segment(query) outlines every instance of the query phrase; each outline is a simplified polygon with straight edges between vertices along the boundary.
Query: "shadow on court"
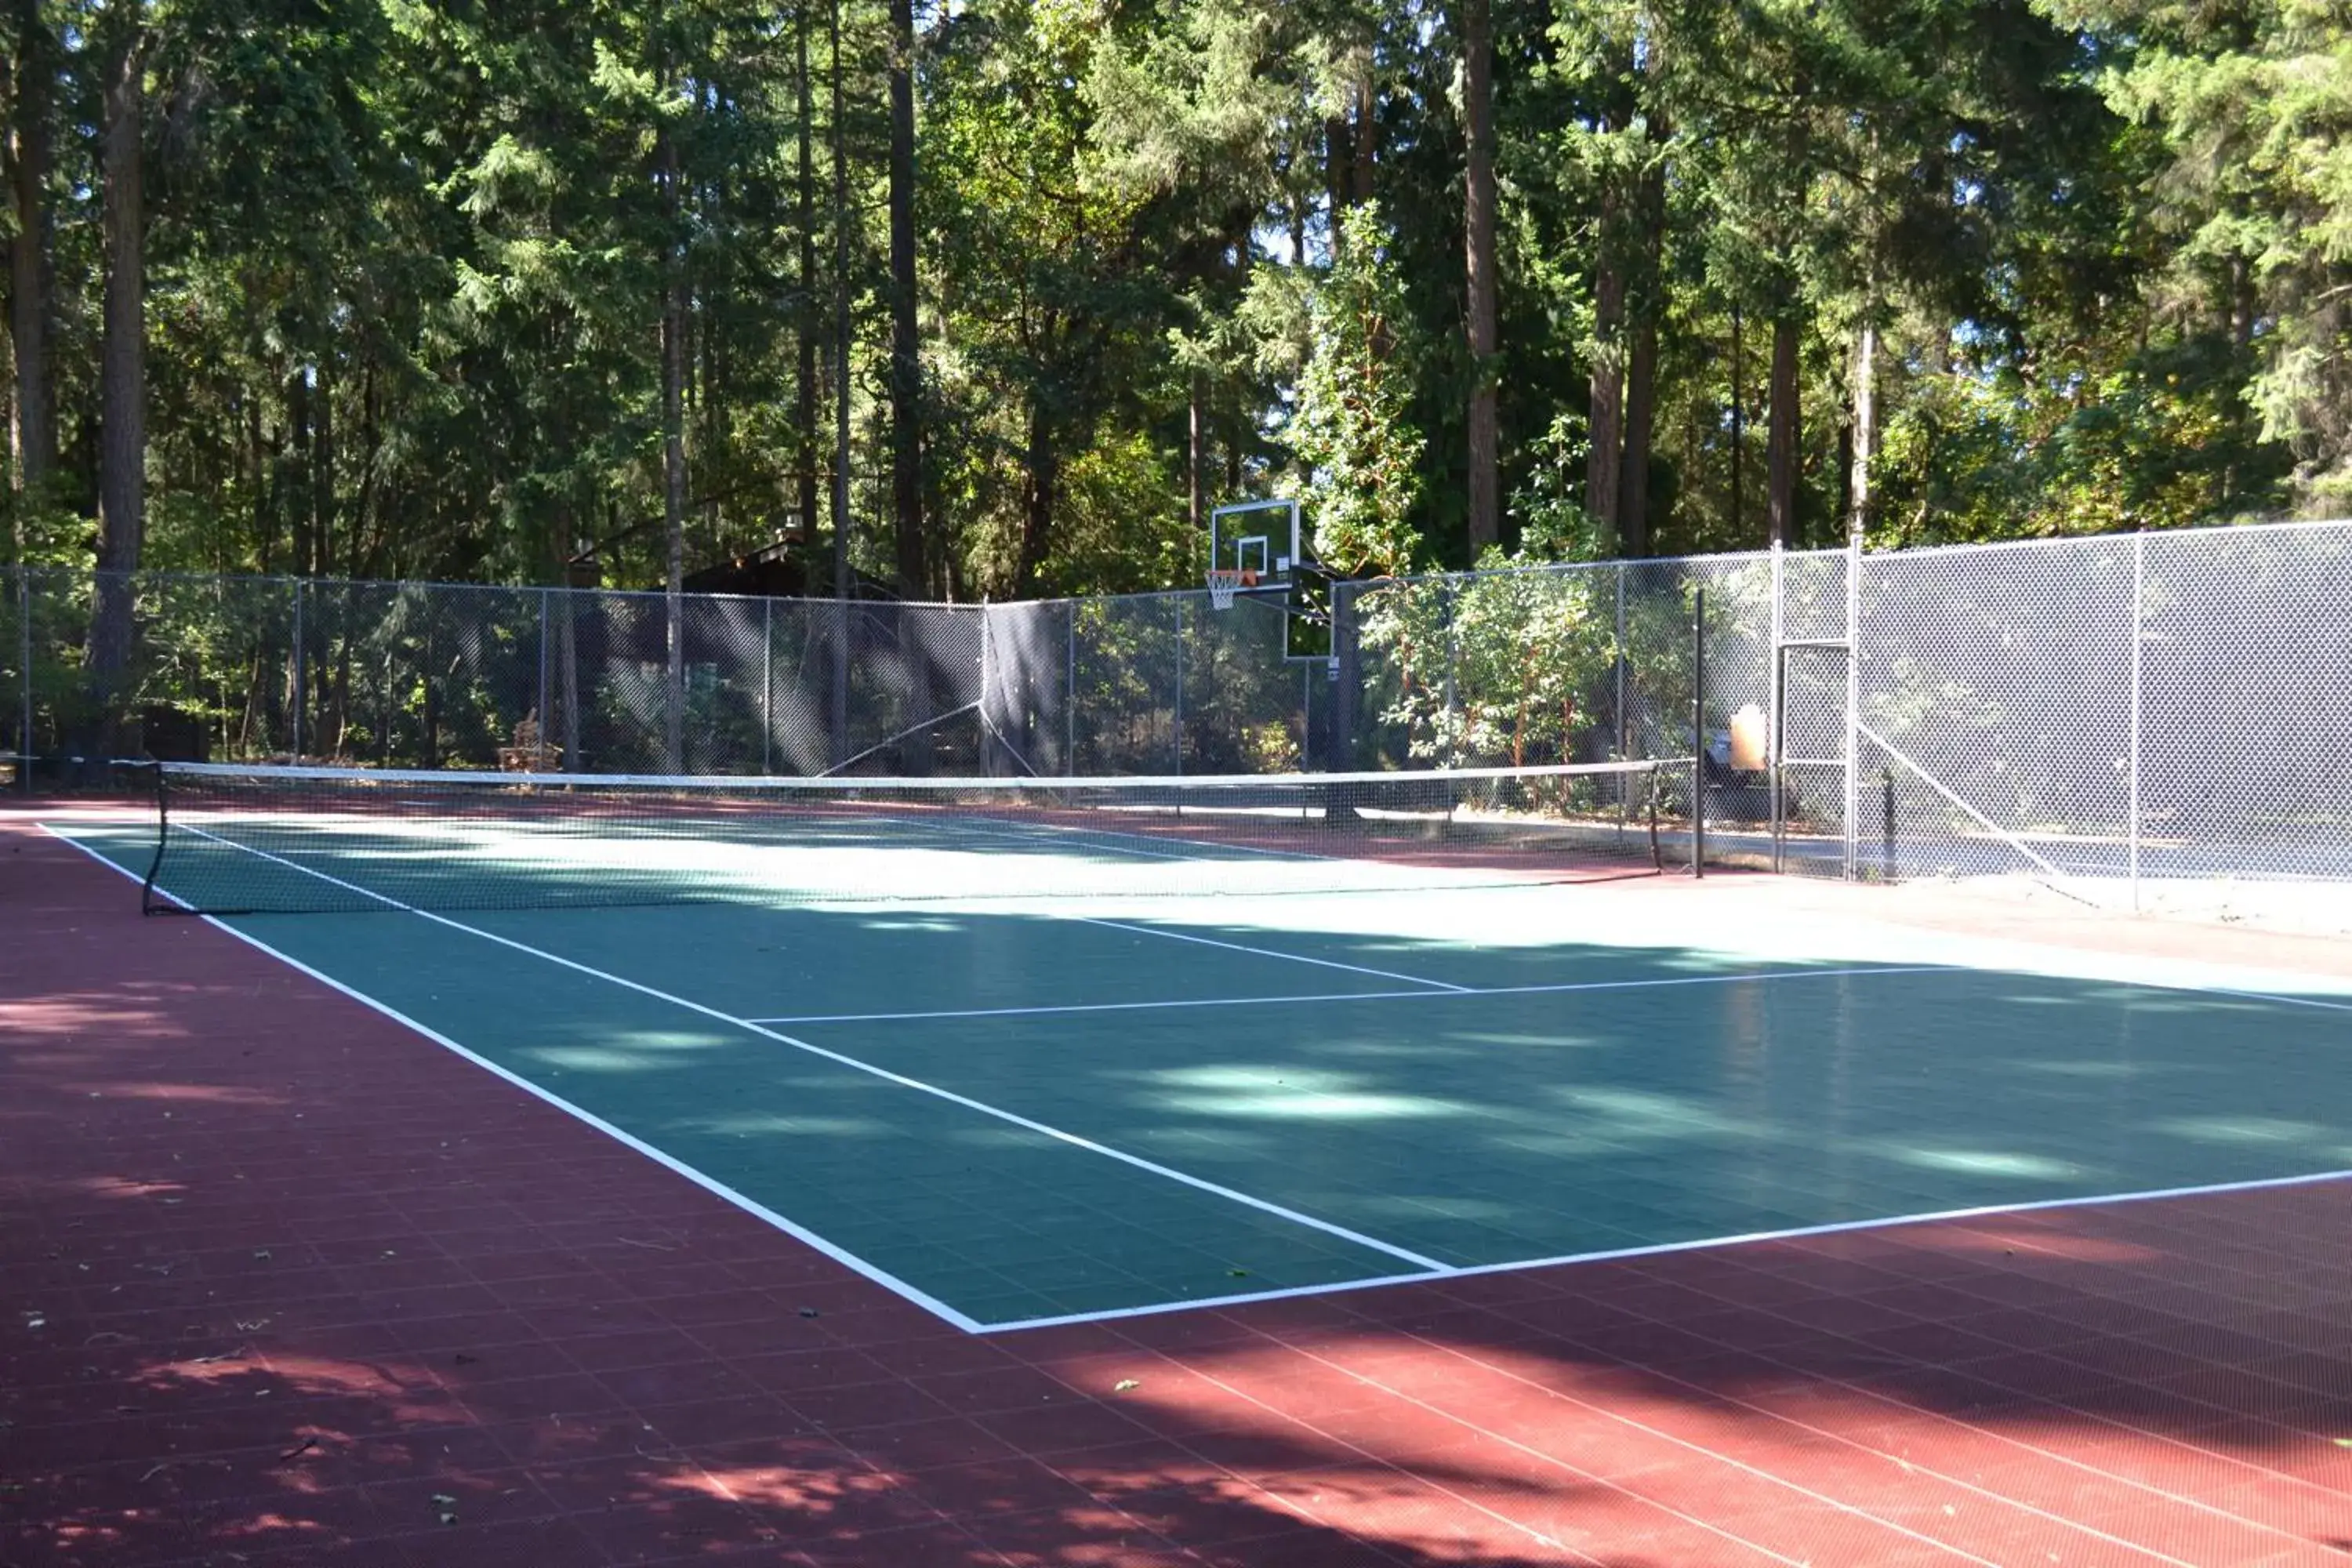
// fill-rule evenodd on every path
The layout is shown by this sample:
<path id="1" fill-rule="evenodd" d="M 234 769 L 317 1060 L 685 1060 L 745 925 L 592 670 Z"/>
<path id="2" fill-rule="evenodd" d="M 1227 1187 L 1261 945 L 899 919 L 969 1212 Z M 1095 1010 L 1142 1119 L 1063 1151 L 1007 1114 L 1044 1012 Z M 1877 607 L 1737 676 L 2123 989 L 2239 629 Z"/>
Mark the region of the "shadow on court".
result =
<path id="1" fill-rule="evenodd" d="M 964 1335 L 565 1116 L 203 925 L 127 915 L 121 885 L 61 847 L 7 833 L 0 858 L 6 1038 L 0 1054 L 0 1562 L 37 1563 L 783 1562 L 908 1564 L 1690 1563 L 2071 1560 L 2303 1562 L 2342 1533 L 2352 1299 L 2343 1184 L 1994 1216 L 988 1336 Z M 2144 1018 L 2125 1049 L 2097 1034 L 2112 1006 L 2046 1002 L 2073 1116 L 2151 1060 Z M 1189 1109 L 1109 1061 L 1087 1099 L 1138 1135 L 1169 1118 L 1199 1131 L 1264 1117 L 1212 1091 Z M 1385 1045 L 1350 1062 L 1379 1091 L 1462 1078 L 1460 1056 L 1397 1057 Z M 2293 1143 L 2295 1117 L 2230 1115 L 2189 1142 Z M 1837 1090 L 1849 1060 L 1785 1084 L 1747 1076 L 1761 1105 Z M 1353 1141 L 1381 1118 L 1328 1118 Z M 2006 1040 L 2018 1063 L 2054 1055 Z"/>

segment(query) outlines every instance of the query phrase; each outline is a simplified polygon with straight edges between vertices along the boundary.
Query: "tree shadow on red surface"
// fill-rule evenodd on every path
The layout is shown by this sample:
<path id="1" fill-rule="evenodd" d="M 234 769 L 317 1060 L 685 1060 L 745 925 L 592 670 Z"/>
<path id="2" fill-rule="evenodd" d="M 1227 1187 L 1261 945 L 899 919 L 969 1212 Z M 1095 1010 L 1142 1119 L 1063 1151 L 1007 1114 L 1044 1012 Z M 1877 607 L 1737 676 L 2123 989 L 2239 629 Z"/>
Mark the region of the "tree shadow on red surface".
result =
<path id="1" fill-rule="evenodd" d="M 2352 1267 L 2341 1247 L 2352 1199 L 2343 1184 L 1916 1226 L 984 1337 L 963 1335 L 535 1100 L 486 1089 L 478 1070 L 192 924 L 121 921 L 85 889 L 16 881 L 0 904 L 0 945 L 24 958 L 0 980 L 0 1562 L 17 1564 L 779 1563 L 1037 1565 L 1606 1564 L 1937 1561 L 1939 1549 L 2008 1563 L 2134 1543 L 2189 1562 L 2243 1564 L 2340 1550 L 2352 1472 Z"/>

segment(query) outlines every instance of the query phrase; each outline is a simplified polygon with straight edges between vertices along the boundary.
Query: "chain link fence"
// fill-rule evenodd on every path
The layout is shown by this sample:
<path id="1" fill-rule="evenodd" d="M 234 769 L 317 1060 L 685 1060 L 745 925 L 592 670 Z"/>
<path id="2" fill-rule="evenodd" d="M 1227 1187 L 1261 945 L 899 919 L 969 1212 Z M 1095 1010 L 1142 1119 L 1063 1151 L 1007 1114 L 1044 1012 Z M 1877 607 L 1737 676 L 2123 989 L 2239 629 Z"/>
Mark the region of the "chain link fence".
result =
<path id="1" fill-rule="evenodd" d="M 1712 858 L 1869 879 L 2027 877 L 2093 903 L 2221 913 L 2298 887 L 2322 900 L 2352 882 L 2352 523 L 2275 525 L 1871 553 L 1836 550 L 1587 564 L 1337 584 L 1315 613 L 1274 594 L 1247 594 L 1221 612 L 1200 591 L 984 606 L 682 596 L 604 591 L 0 569 L 0 745 L 22 782 L 68 786 L 103 756 L 615 773 L 1155 775 L 1537 764 L 1697 755 Z M 1681 773 L 1655 804 L 1673 831 L 1688 832 L 1694 777 Z M 1627 821 L 1651 808 L 1601 782 L 1576 804 Z"/>

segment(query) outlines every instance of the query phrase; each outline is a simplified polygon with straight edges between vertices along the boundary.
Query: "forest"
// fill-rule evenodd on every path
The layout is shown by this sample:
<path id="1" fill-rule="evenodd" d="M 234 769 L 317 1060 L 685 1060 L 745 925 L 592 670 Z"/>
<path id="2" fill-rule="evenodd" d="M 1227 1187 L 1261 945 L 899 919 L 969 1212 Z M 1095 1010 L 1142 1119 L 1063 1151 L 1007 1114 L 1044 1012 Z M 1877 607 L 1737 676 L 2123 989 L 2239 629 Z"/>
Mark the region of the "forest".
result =
<path id="1" fill-rule="evenodd" d="M 961 601 L 1129 591 L 1199 581 L 1208 508 L 1245 497 L 1301 496 L 1325 563 L 1359 577 L 1503 559 L 1599 559 L 1844 542 L 1881 546 L 2168 527 L 2352 510 L 2352 8 L 2317 0 L 5 0 L 6 555 L 18 563 L 647 588 L 760 553 L 800 590 Z"/>

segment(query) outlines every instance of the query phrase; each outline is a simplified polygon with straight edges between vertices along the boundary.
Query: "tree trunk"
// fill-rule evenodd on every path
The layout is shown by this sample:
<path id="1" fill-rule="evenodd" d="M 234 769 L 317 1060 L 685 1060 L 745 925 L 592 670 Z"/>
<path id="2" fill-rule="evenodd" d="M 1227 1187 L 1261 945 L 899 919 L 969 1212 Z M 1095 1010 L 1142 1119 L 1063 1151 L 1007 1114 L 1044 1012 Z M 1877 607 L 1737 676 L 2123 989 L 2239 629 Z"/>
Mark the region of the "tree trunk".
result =
<path id="1" fill-rule="evenodd" d="M 1465 195 L 1467 332 L 1473 382 L 1467 416 L 1468 488 L 1467 539 L 1472 556 L 1499 541 L 1496 240 L 1496 188 L 1491 83 L 1492 47 L 1490 0 L 1465 0 L 1463 10 L 1465 115 L 1467 147 Z"/>
<path id="2" fill-rule="evenodd" d="M 1647 483 L 1654 437 L 1655 401 L 1654 389 L 1658 348 L 1658 329 L 1654 313 L 1645 309 L 1634 330 L 1629 361 L 1624 420 L 1624 455 L 1620 479 L 1618 529 L 1621 553 L 1631 556 L 1647 556 L 1652 551 Z"/>
<path id="3" fill-rule="evenodd" d="M 1342 216 L 1352 202 L 1353 181 L 1350 171 L 1352 161 L 1352 141 L 1345 114 L 1332 116 L 1325 121 L 1325 172 L 1329 219 L 1329 247 L 1335 258 L 1341 245 Z"/>
<path id="4" fill-rule="evenodd" d="M 14 418 L 12 424 L 12 473 L 19 500 L 17 514 L 19 560 L 26 545 L 24 500 L 39 497 L 56 462 L 54 400 L 49 371 L 49 218 L 46 189 L 49 163 L 50 83 L 54 64 L 47 30 L 37 0 L 16 0 L 16 61 L 14 123 L 10 130 L 10 159 L 16 234 L 10 247 L 11 337 L 15 361 Z"/>
<path id="5" fill-rule="evenodd" d="M 1621 549 L 1617 531 L 1622 471 L 1623 374 L 1622 338 L 1624 283 L 1622 272 L 1612 261 L 1603 259 L 1596 281 L 1596 333 L 1591 381 L 1586 507 L 1602 531 L 1603 553 L 1615 556 Z M 1612 228 L 1604 199 L 1603 234 Z"/>
<path id="6" fill-rule="evenodd" d="M 1792 548 L 1802 544 L 1797 530 L 1796 505 L 1797 452 L 1800 433 L 1799 324 L 1793 316 L 1785 315 L 1775 321 L 1769 395 L 1768 467 L 1768 522 L 1770 543 Z"/>
<path id="7" fill-rule="evenodd" d="M 1206 487 L 1206 443 L 1205 374 L 1196 370 L 1190 379 L 1188 447 L 1187 450 L 1188 518 L 1194 535 L 1204 537 L 1207 526 Z"/>
<path id="8" fill-rule="evenodd" d="M 1652 163 L 1643 174 L 1637 195 L 1639 238 L 1634 250 L 1638 271 L 1627 310 L 1632 321 L 1625 412 L 1624 455 L 1621 470 L 1617 519 L 1621 552 L 1640 557 L 1651 553 L 1648 478 L 1654 439 L 1659 319 L 1664 308 L 1665 289 L 1661 267 L 1665 220 L 1665 173 L 1659 146 L 1668 132 L 1662 115 L 1651 117 Z M 1648 68 L 1655 69 L 1654 53 Z"/>
<path id="9" fill-rule="evenodd" d="M 667 539 L 665 760 L 668 772 L 684 772 L 684 716 L 685 698 L 682 595 L 686 468 L 683 442 L 683 396 L 685 374 L 685 287 L 675 229 L 680 205 L 677 147 L 665 130 L 657 155 L 663 173 L 666 213 L 671 223 L 663 241 L 665 279 L 661 331 L 664 457 L 664 516 Z"/>
<path id="10" fill-rule="evenodd" d="M 813 99 L 809 53 L 809 0 L 801 0 L 796 15 L 797 177 L 798 215 L 801 235 L 799 260 L 800 307 L 795 315 L 797 339 L 796 428 L 799 448 L 797 499 L 798 533 L 805 547 L 817 539 L 819 507 L 818 490 L 817 376 L 819 335 L 816 300 L 816 242 L 812 124 Z"/>
<path id="11" fill-rule="evenodd" d="M 1024 521 L 1016 569 L 1016 595 L 1025 596 L 1034 591 L 1036 576 L 1050 539 L 1050 531 L 1058 499 L 1059 457 L 1042 397 L 1033 397 L 1029 410 Z"/>
<path id="12" fill-rule="evenodd" d="M 314 555 L 311 568 L 312 575 L 326 576 L 333 573 L 336 502 L 335 481 L 335 437 L 333 385 L 323 369 L 319 372 L 315 392 L 310 457 L 310 506 L 313 516 Z"/>
<path id="13" fill-rule="evenodd" d="M 1866 320 L 1861 330 L 1856 360 L 1853 413 L 1853 444 L 1848 523 L 1849 538 L 1859 539 L 1866 535 L 1872 502 L 1870 468 L 1874 448 L 1875 428 L 1874 383 L 1877 338 L 1875 324 Z"/>
<path id="14" fill-rule="evenodd" d="M 850 756 L 847 721 L 850 654 L 850 506 L 849 501 L 851 321 L 848 291 L 848 187 L 840 0 L 832 0 L 828 12 L 835 256 L 833 288 L 835 439 L 831 490 L 831 536 L 835 604 L 829 740 L 831 766 L 839 766 Z"/>
<path id="15" fill-rule="evenodd" d="M 1374 172 L 1378 133 L 1370 62 L 1368 58 L 1355 87 L 1354 152 L 1350 166 L 1352 204 L 1359 205 L 1370 202 L 1374 196 Z"/>
<path id="16" fill-rule="evenodd" d="M 121 37 L 107 68 L 103 96 L 101 230 L 106 268 L 100 363 L 100 450 L 98 584 L 85 661 L 92 678 L 89 755 L 100 761 L 123 748 L 118 705 L 132 638 L 132 596 L 127 574 L 138 568 L 143 544 L 144 376 L 143 359 L 143 230 L 142 149 L 144 49 L 133 18 L 109 17 L 120 26 Z"/>
<path id="17" fill-rule="evenodd" d="M 920 378 L 915 217 L 916 120 L 912 0 L 890 0 L 888 89 L 890 104 L 888 198 L 890 241 L 892 342 L 890 384 L 895 542 L 899 593 L 907 598 L 923 597 L 929 585 L 922 513 Z"/>
<path id="18" fill-rule="evenodd" d="M 1731 312 L 1730 375 L 1730 478 L 1729 531 L 1734 542 L 1739 540 L 1743 521 L 1744 440 L 1745 414 L 1743 321 L 1740 308 L 1735 303 Z"/>

